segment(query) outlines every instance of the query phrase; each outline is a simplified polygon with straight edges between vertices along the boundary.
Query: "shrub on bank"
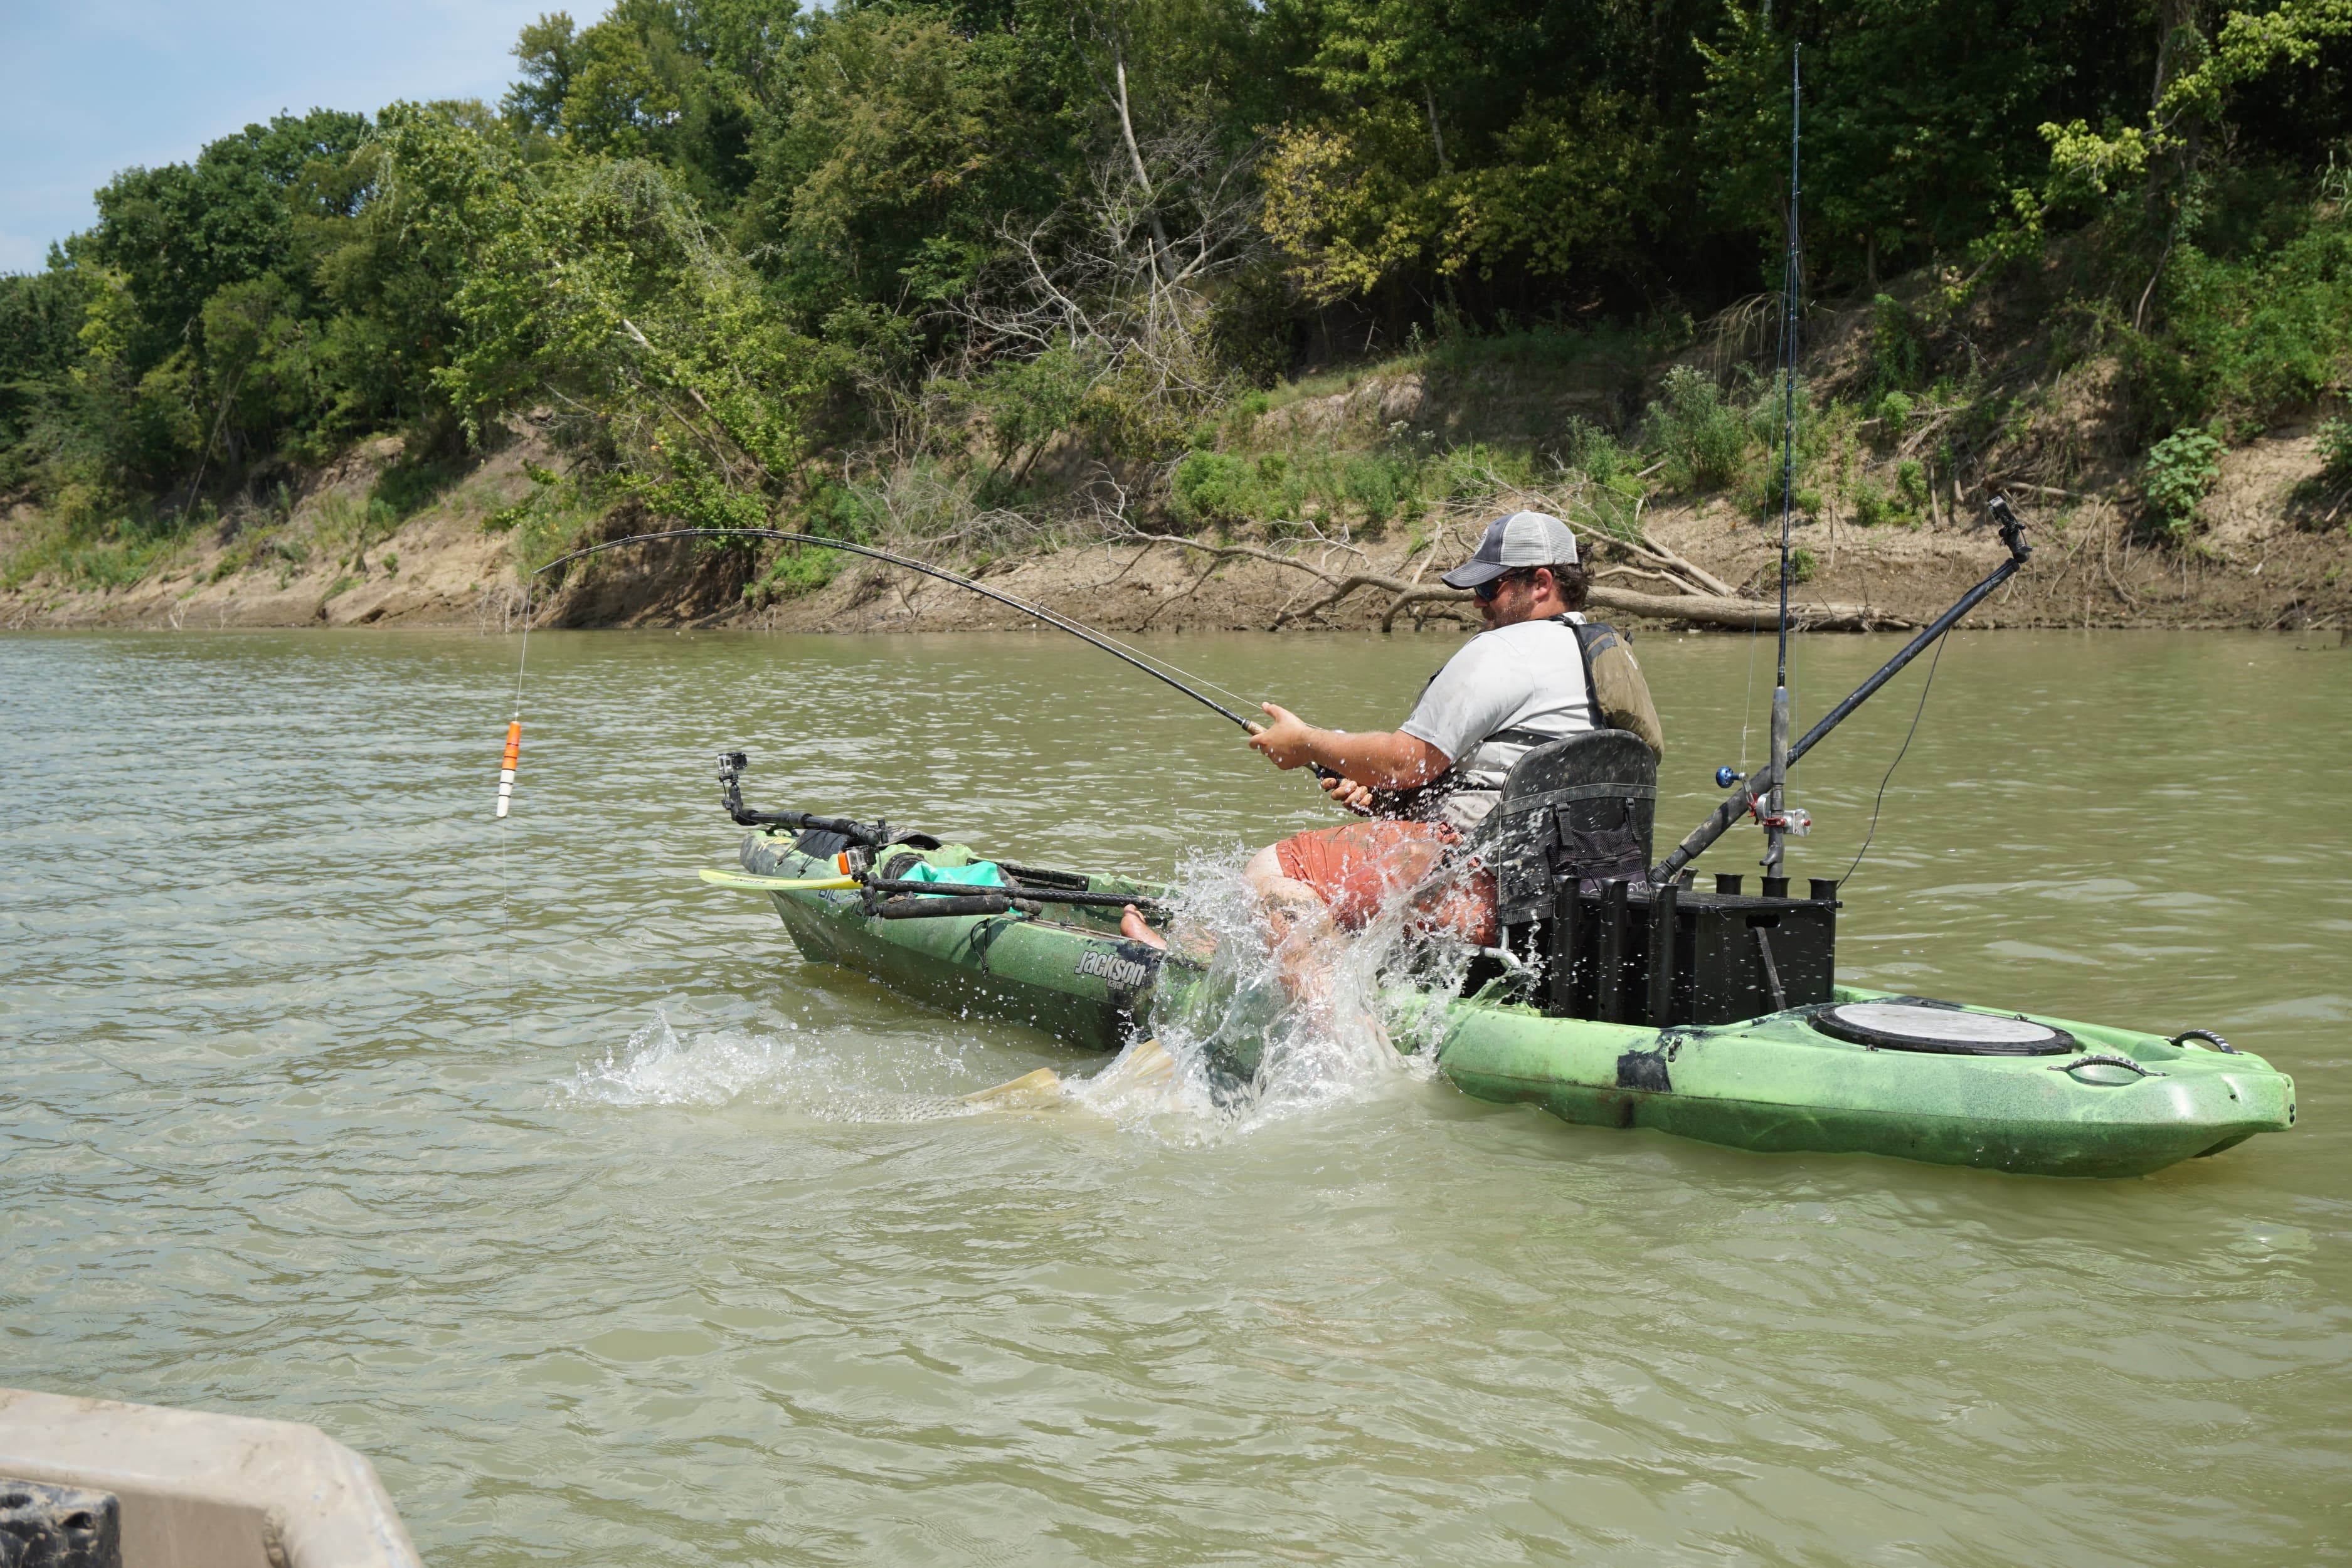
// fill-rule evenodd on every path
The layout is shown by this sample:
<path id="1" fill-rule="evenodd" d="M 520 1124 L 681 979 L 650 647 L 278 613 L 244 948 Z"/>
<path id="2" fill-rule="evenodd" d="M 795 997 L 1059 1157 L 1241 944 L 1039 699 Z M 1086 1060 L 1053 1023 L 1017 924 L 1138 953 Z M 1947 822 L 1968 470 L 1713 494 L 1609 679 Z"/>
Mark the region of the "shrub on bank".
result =
<path id="1" fill-rule="evenodd" d="M 1726 489 L 1740 475 L 1750 436 L 1743 412 L 1727 402 L 1715 379 L 1691 365 L 1675 365 L 1666 373 L 1658 399 L 1649 404 L 1644 426 L 1644 438 L 1662 454 L 1667 487 L 1696 495 Z"/>
<path id="2" fill-rule="evenodd" d="M 2221 478 L 2220 459 L 2224 448 L 2222 442 L 2208 430 L 2193 427 L 2179 429 L 2150 448 L 2143 467 L 2143 487 L 2162 533 L 2176 542 L 2184 542 L 2193 530 L 2198 506 Z"/>

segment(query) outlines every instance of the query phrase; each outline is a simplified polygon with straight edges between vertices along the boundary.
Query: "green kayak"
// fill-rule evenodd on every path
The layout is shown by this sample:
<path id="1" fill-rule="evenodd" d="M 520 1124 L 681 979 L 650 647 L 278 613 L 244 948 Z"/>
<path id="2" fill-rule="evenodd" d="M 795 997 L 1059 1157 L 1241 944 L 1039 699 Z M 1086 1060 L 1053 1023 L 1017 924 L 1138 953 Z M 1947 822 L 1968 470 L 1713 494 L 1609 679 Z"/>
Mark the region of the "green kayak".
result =
<path id="1" fill-rule="evenodd" d="M 1651 1025 L 1562 1016 L 1519 974 L 1492 962 L 1474 966 L 1464 994 L 1448 1002 L 1436 1049 L 1439 1070 L 1463 1091 L 1487 1101 L 1532 1103 L 1573 1124 L 1653 1130 L 1747 1151 L 1868 1153 L 2052 1176 L 2141 1175 L 2294 1123 L 2294 1081 L 2260 1058 L 2195 1030 L 2174 1037 L 1834 985 L 1825 972 L 1809 992 L 1799 970 L 1803 900 L 1722 900 L 1708 918 L 1759 938 L 1773 994 L 1759 1015 L 1727 1022 Z M 805 957 L 856 967 L 927 1005 L 1027 1024 L 1077 1047 L 1111 1051 L 1196 1000 L 1209 976 L 1203 966 L 1118 934 L 1119 903 L 1165 897 L 1165 889 L 1129 879 L 981 861 L 970 849 L 914 836 L 876 852 L 871 873 L 896 894 L 839 885 L 835 837 L 769 826 L 750 834 L 740 855 L 745 875 L 710 873 L 711 880 L 766 892 Z M 958 897 L 911 892 L 911 879 L 958 887 L 967 867 L 1003 880 Z M 1223 1064 L 1244 1078 L 1256 1067 L 1244 1042 Z M 1784 983 L 1808 999 L 1776 1007 Z M 835 886 L 771 888 L 768 881 L 830 881 Z M 1781 931 L 1782 967 L 1771 960 L 1770 931 Z M 1641 985 L 1637 952 L 1619 955 Z"/>

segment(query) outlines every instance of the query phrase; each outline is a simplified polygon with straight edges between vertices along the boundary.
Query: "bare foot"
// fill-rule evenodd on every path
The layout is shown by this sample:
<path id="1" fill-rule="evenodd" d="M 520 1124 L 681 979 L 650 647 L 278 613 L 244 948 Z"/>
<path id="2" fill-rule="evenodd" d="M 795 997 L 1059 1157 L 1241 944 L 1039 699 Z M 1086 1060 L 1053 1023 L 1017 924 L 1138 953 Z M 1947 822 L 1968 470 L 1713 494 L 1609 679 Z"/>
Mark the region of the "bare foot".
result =
<path id="1" fill-rule="evenodd" d="M 1165 939 L 1150 927 L 1135 904 L 1128 904 L 1124 908 L 1119 928 L 1122 936 L 1129 940 L 1140 942 L 1155 949 L 1165 950 L 1168 944 Z"/>

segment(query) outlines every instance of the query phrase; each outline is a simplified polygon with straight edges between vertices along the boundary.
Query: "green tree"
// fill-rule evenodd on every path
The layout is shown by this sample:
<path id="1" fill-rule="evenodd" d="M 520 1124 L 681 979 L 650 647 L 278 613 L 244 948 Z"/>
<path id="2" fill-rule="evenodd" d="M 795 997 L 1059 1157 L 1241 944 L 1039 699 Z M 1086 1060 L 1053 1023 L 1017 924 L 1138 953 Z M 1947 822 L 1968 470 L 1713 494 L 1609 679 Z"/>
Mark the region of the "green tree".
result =
<path id="1" fill-rule="evenodd" d="M 0 276 L 0 486 L 19 483 L 41 454 L 29 443 L 38 425 L 66 414 L 74 390 L 69 374 L 80 350 L 79 331 L 86 316 L 88 276 L 66 264 L 62 256 L 53 251 L 49 268 L 40 273 Z"/>
<path id="2" fill-rule="evenodd" d="M 126 170 L 97 193 L 99 223 L 67 247 L 72 259 L 121 274 L 138 317 L 120 341 L 129 368 L 143 373 L 191 342 L 200 348 L 201 312 L 205 300 L 224 285 L 252 280 L 282 266 L 292 240 L 299 199 L 319 194 L 303 178 L 315 163 L 341 161 L 358 146 L 368 127 L 363 115 L 316 110 L 303 118 L 280 116 L 206 145 L 192 163 Z"/>
<path id="3" fill-rule="evenodd" d="M 1432 279 L 1451 293 L 1472 282 L 1510 278 L 1561 280 L 1623 266 L 1642 236 L 1687 228 L 1688 182 L 1665 177 L 1675 133 L 1660 119 L 1685 98 L 1696 62 L 1689 37 L 1710 26 L 1701 8 L 1671 3 L 1643 8 L 1610 0 L 1483 5 L 1462 0 L 1276 0 L 1269 26 L 1292 43 L 1303 91 L 1278 134 L 1266 168 L 1268 232 L 1291 259 L 1293 279 L 1314 299 L 1364 293 L 1386 280 Z"/>
<path id="4" fill-rule="evenodd" d="M 1005 213 L 1023 205 L 1021 188 L 1041 151 L 1015 112 L 1011 70 L 1021 59 L 1021 47 L 1002 35 L 965 38 L 937 16 L 873 11 L 849 13 L 816 33 L 792 112 L 760 149 L 751 232 L 780 243 L 790 296 L 814 317 L 843 302 L 866 300 L 899 308 L 949 298 L 966 288 L 992 248 L 994 230 Z"/>
<path id="5" fill-rule="evenodd" d="M 799 333 L 667 174 L 644 162 L 565 163 L 548 181 L 517 185 L 512 217 L 484 247 L 454 300 L 461 326 L 459 350 L 436 378 L 475 432 L 498 414 L 551 395 L 591 419 L 614 461 L 617 479 L 667 515 L 718 525 L 753 526 L 795 485 L 814 410 L 837 380 L 840 358 Z"/>
<path id="6" fill-rule="evenodd" d="M 560 135 L 564 128 L 563 111 L 574 72 L 575 25 L 568 12 L 546 13 L 523 27 L 512 52 L 520 65 L 519 79 L 509 88 L 502 105 L 508 116 L 518 124 L 551 135 Z"/>
<path id="7" fill-rule="evenodd" d="M 1834 8 L 1778 12 L 1760 3 L 1735 7 L 1722 34 L 1700 46 L 1707 74 L 1695 128 L 1715 215 L 1732 229 L 1777 237 L 1787 195 L 1791 44 L 1805 45 L 1804 196 L 1808 259 L 1838 288 L 1865 284 L 1964 247 L 1990 226 L 2010 186 L 2047 161 L 2037 126 L 2054 118 L 2129 112 L 2146 78 L 2147 48 L 2141 34 L 2116 26 L 2116 6 L 2095 0 L 1849 0 Z"/>
<path id="8" fill-rule="evenodd" d="M 606 18 L 580 30 L 566 13 L 547 14 L 525 27 L 515 49 L 522 75 L 506 99 L 506 113 L 517 125 L 561 138 L 572 153 L 649 158 L 672 166 L 705 199 L 730 200 L 742 192 L 752 174 L 746 158 L 760 103 L 759 88 L 773 89 L 775 56 L 791 39 L 797 9 L 775 0 L 723 0 L 716 5 L 695 5 L 674 0 L 621 0 Z"/>

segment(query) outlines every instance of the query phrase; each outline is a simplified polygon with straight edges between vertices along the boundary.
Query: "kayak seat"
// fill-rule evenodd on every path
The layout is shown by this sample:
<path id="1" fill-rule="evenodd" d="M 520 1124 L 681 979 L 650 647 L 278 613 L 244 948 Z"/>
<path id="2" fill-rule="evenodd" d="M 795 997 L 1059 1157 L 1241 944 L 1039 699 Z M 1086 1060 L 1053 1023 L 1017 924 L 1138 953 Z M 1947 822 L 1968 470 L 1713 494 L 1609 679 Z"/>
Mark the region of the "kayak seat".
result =
<path id="1" fill-rule="evenodd" d="M 1601 729 L 1545 743 L 1525 753 L 1508 772 L 1486 826 L 1490 835 L 1482 854 L 1496 878 L 1498 923 L 1507 928 L 1549 916 L 1556 885 L 1564 880 L 1598 883 L 1612 879 L 1641 880 L 1650 862 L 1655 806 L 1657 754 L 1630 731 Z"/>

